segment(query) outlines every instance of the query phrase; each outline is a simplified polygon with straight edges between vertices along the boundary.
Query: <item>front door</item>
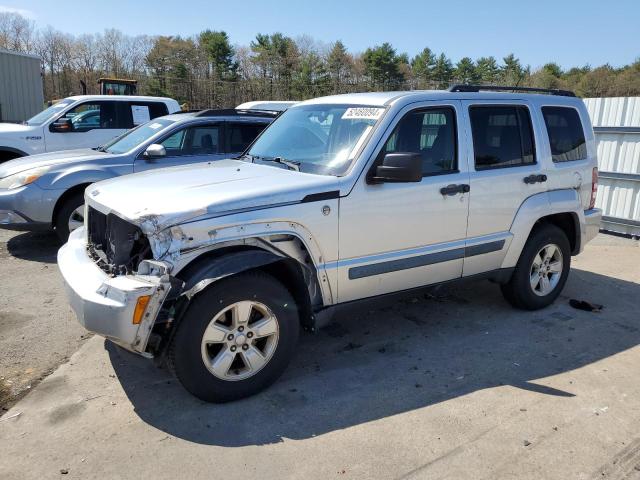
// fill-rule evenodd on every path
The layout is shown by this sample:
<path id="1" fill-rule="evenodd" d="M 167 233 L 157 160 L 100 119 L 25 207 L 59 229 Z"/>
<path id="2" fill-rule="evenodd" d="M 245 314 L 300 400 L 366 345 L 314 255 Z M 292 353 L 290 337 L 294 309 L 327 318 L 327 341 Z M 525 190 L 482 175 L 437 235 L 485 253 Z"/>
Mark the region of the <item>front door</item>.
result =
<path id="1" fill-rule="evenodd" d="M 127 127 L 117 107 L 117 102 L 111 101 L 91 101 L 77 105 L 66 112 L 61 118 L 71 119 L 71 130 L 64 132 L 51 132 L 47 126 L 45 132 L 46 149 L 48 152 L 73 149 L 98 147 L 126 131 Z"/>
<path id="2" fill-rule="evenodd" d="M 223 122 L 210 122 L 181 128 L 169 134 L 162 140 L 158 142 L 165 148 L 166 156 L 162 157 L 145 158 L 142 154 L 136 160 L 134 164 L 134 172 L 207 161 L 218 160 L 225 157 L 223 143 Z"/>
<path id="3" fill-rule="evenodd" d="M 426 102 L 407 108 L 398 116 L 399 120 L 389 131 L 376 158 L 376 163 L 381 161 L 385 153 L 400 152 L 418 153 L 423 159 L 423 179 L 417 183 L 392 183 L 372 184 L 366 181 L 364 173 L 350 194 L 340 200 L 340 222 L 338 276 L 338 302 L 344 302 L 458 278 L 462 273 L 469 201 L 468 187 L 469 181 L 466 134 L 457 124 L 460 113 L 460 102 L 453 101 L 442 103 Z"/>

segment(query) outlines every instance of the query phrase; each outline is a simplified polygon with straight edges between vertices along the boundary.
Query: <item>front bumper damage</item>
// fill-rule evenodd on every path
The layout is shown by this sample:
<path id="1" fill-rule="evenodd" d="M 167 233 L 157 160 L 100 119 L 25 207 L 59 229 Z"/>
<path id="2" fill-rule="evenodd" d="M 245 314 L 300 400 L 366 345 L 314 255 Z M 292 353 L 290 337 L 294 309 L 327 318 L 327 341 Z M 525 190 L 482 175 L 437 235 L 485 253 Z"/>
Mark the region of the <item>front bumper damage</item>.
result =
<path id="1" fill-rule="evenodd" d="M 79 321 L 87 330 L 107 338 L 128 350 L 150 357 L 152 354 L 146 352 L 150 335 L 161 308 L 171 289 L 171 278 L 161 262 L 150 262 L 146 267 L 142 266 L 136 275 L 111 276 L 101 269 L 88 254 L 87 249 L 85 228 L 79 228 L 70 235 L 68 242 L 58 251 L 58 263 L 70 303 Z M 133 323 L 135 308 L 141 296 L 150 296 L 149 301 L 139 323 Z"/>

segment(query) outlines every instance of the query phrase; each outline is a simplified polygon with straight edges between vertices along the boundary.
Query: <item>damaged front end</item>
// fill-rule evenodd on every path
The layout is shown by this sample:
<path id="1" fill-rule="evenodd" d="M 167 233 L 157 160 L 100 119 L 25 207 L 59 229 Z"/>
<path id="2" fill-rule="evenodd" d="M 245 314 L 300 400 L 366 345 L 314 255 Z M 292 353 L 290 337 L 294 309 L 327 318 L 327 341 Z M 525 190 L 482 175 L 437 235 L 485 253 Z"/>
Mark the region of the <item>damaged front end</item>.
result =
<path id="1" fill-rule="evenodd" d="M 86 244 L 84 227 L 71 233 L 68 242 L 58 251 L 58 263 L 65 285 L 70 303 L 80 323 L 88 330 L 109 339 L 127 349 L 143 355 L 150 356 L 147 347 L 150 335 L 160 312 L 174 285 L 163 263 L 146 260 L 139 262 L 136 275 L 118 275 L 106 272 L 113 267 L 97 253 L 99 260 L 95 260 L 88 252 L 97 247 Z"/>
<path id="2" fill-rule="evenodd" d="M 112 213 L 105 214 L 90 206 L 87 209 L 87 251 L 89 255 L 100 268 L 108 274 L 114 276 L 131 274 L 136 272 L 141 261 L 154 258 L 148 239 L 139 227 L 124 220 Z"/>
<path id="3" fill-rule="evenodd" d="M 185 234 L 180 224 L 166 225 L 168 219 L 150 215 L 132 220 L 124 219 L 112 211 L 101 212 L 88 201 L 86 209 L 86 229 L 75 230 L 57 256 L 66 285 L 70 302 L 80 321 L 87 329 L 111 340 L 127 349 L 145 356 L 161 358 L 193 296 L 214 282 L 249 269 L 261 268 L 277 277 L 287 277 L 300 309 L 303 326 L 313 330 L 316 323 L 314 313 L 323 303 L 323 297 L 330 298 L 326 273 L 322 273 L 320 282 L 314 263 L 323 259 L 317 248 L 312 253 L 300 238 L 313 238 L 302 226 L 284 222 L 257 222 L 220 228 L 194 242 L 195 232 Z M 300 230 L 300 237 L 285 231 L 289 229 Z"/>

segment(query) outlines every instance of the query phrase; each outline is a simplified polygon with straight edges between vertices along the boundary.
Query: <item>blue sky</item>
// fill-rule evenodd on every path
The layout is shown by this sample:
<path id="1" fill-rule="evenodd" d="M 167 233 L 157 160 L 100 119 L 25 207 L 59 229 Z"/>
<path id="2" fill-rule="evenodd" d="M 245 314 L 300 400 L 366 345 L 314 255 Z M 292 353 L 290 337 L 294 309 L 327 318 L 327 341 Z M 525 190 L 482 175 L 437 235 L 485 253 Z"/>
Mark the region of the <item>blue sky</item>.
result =
<path id="1" fill-rule="evenodd" d="M 452 1 L 402 0 L 378 2 L 374 0 L 261 0 L 154 0 L 66 1 L 38 0 L 0 0 L 0 11 L 15 9 L 35 20 L 39 26 L 50 25 L 57 29 L 73 34 L 97 32 L 113 27 L 129 34 L 191 35 L 207 28 L 227 31 L 233 43 L 248 45 L 258 32 L 267 33 L 278 31 L 293 37 L 306 34 L 326 43 L 341 39 L 352 52 L 363 51 L 366 47 L 388 41 L 400 52 L 407 52 L 411 57 L 427 45 L 437 52 L 443 51 L 456 62 L 463 56 L 479 57 L 491 55 L 501 58 L 512 51 L 524 63 L 536 67 L 553 60 L 565 67 L 608 63 L 618 67 L 640 58 L 640 0 L 601 1 L 585 0 L 538 0 L 526 3 L 515 0 Z"/>

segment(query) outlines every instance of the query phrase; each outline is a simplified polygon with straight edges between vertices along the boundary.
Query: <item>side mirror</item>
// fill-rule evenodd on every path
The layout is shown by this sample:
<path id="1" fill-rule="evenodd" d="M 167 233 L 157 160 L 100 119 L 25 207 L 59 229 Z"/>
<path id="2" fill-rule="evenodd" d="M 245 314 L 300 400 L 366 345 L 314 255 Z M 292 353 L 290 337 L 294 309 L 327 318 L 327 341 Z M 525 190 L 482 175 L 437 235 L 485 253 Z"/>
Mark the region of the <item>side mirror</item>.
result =
<path id="1" fill-rule="evenodd" d="M 166 151 L 165 147 L 159 144 L 150 144 L 147 148 L 143 154 L 143 157 L 147 159 L 153 159 L 167 156 L 166 155 Z"/>
<path id="2" fill-rule="evenodd" d="M 72 120 L 69 118 L 64 118 L 64 117 L 56 120 L 55 122 L 51 123 L 49 128 L 51 132 L 59 132 L 57 133 L 71 132 L 73 129 Z"/>
<path id="3" fill-rule="evenodd" d="M 382 164 L 376 167 L 370 183 L 390 183 L 413 182 L 419 182 L 423 179 L 422 170 L 422 159 L 420 154 L 416 153 L 401 153 L 389 153 L 384 156 Z"/>

